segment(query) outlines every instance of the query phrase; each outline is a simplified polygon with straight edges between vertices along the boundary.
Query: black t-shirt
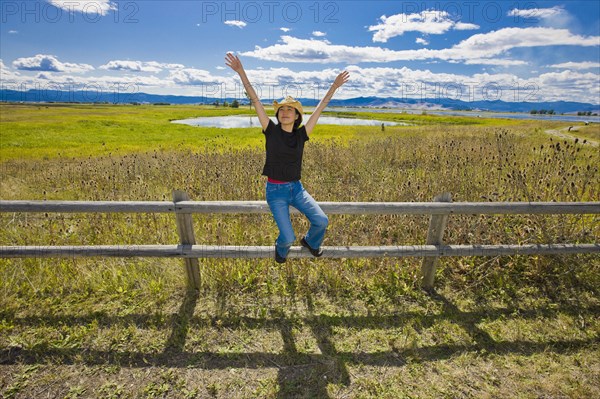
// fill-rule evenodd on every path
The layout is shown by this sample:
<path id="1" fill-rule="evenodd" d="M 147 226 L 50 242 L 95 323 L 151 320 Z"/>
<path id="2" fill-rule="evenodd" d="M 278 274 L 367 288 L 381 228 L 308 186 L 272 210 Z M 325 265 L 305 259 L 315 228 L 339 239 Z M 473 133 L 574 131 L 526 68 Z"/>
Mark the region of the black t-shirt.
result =
<path id="1" fill-rule="evenodd" d="M 306 130 L 304 126 L 295 129 L 290 133 L 283 131 L 280 125 L 270 120 L 268 126 L 263 132 L 266 138 L 266 160 L 262 174 L 276 180 L 285 181 L 291 181 L 300 180 L 304 143 L 309 140 Z"/>

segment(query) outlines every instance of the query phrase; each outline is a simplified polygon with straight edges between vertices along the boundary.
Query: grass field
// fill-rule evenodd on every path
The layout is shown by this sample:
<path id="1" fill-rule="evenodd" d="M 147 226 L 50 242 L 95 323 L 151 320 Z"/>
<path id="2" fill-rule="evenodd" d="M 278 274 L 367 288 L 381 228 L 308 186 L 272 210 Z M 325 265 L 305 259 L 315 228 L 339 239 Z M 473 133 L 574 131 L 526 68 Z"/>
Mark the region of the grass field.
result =
<path id="1" fill-rule="evenodd" d="M 124 155 L 133 152 L 152 150 L 174 150 L 188 149 L 193 151 L 237 148 L 262 146 L 262 136 L 252 129 L 215 129 L 173 124 L 169 121 L 194 117 L 242 114 L 255 114 L 246 107 L 236 109 L 221 107 L 177 106 L 158 106 L 152 105 L 136 106 L 53 104 L 26 105 L 22 104 L 0 104 L 3 132 L 0 150 L 0 159 L 5 160 L 17 158 L 57 158 L 91 156 L 114 154 Z M 453 118 L 431 115 L 361 113 L 362 118 L 381 119 L 426 125 L 496 125 L 516 122 L 473 118 Z M 365 132 L 356 126 L 344 127 L 343 133 L 336 127 L 322 126 L 318 137 L 347 140 Z M 357 113 L 335 113 L 331 114 L 350 117 Z"/>
<path id="2" fill-rule="evenodd" d="M 438 269 L 435 294 L 419 290 L 420 259 L 297 259 L 278 266 L 273 260 L 202 260 L 202 288 L 198 294 L 186 292 L 182 262 L 176 259 L 0 259 L 0 395 L 4 398 L 467 398 L 587 398 L 600 396 L 600 260 L 597 255 L 444 258 Z M 170 124 L 169 120 L 189 117 L 243 113 L 251 110 L 177 106 L 0 105 L 0 199 L 141 200 L 170 200 L 172 189 L 186 190 L 193 200 L 264 200 L 264 179 L 259 175 L 264 159 L 262 138 L 258 129 L 209 129 Z M 567 124 L 411 115 L 413 126 L 388 128 L 318 126 L 306 149 L 302 182 L 318 201 L 429 201 L 440 192 L 451 191 L 454 201 L 600 201 L 599 149 L 545 135 L 545 129 L 561 129 Z M 0 245 L 173 244 L 178 241 L 173 215 L 143 214 L 4 214 L 0 214 Z M 449 244 L 599 243 L 600 221 L 597 216 L 464 216 L 451 216 L 445 238 Z M 425 216 L 365 216 L 331 215 L 325 245 L 365 245 L 424 244 L 428 220 Z M 270 215 L 194 215 L 198 244 L 273 245 L 277 232 Z M 294 216 L 293 223 L 298 237 L 308 228 L 304 219 Z M 384 115 L 391 120 L 406 120 L 407 114 Z M 585 129 L 587 137 L 598 135 L 593 126 Z M 360 113 L 357 117 L 385 117 Z"/>

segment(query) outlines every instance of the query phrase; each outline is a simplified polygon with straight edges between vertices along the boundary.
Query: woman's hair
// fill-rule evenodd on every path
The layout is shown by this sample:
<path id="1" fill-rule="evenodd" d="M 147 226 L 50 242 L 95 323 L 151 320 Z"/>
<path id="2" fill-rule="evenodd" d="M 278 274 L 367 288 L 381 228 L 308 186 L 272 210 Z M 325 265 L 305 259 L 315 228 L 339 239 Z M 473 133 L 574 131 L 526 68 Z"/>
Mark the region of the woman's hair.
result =
<path id="1" fill-rule="evenodd" d="M 293 127 L 293 129 L 297 129 L 302 123 L 302 114 L 296 109 L 295 108 L 295 113 L 298 117 L 295 121 Z M 278 123 L 280 123 L 278 115 L 279 111 L 279 109 L 278 109 L 275 115 L 277 119 Z"/>

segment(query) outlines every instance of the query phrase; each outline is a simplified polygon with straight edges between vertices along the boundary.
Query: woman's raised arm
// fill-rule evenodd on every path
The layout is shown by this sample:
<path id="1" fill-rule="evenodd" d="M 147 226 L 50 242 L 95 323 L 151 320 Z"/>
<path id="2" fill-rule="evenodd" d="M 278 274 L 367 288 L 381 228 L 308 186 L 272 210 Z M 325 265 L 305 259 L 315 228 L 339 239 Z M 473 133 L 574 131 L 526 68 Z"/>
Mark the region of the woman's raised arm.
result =
<path id="1" fill-rule="evenodd" d="M 246 92 L 255 108 L 258 119 L 264 131 L 267 127 L 270 119 L 269 119 L 263 106 L 254 89 L 250 83 L 239 57 L 227 52 L 225 59 L 225 63 L 240 76 L 241 80 Z"/>
<path id="2" fill-rule="evenodd" d="M 342 71 L 336 78 L 334 82 L 324 97 L 320 102 L 311 115 L 305 126 L 308 135 L 310 134 L 314 128 L 322 112 L 328 104 L 336 90 L 341 86 L 346 83 L 349 79 L 349 73 L 346 71 Z"/>

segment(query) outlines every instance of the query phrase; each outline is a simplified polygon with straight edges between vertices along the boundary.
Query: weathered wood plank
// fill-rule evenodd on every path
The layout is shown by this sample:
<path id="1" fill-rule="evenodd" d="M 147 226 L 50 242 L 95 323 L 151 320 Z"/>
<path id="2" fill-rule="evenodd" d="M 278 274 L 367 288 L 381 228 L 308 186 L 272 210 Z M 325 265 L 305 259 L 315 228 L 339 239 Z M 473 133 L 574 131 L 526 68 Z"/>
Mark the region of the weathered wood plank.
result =
<path id="1" fill-rule="evenodd" d="M 0 212 L 39 212 L 82 213 L 170 213 L 175 212 L 175 207 L 173 202 L 154 201 L 51 201 L 7 200 L 0 200 Z"/>
<path id="2" fill-rule="evenodd" d="M 98 246 L 0 246 L 0 258 L 60 258 L 93 257 L 167 257 L 190 258 L 272 258 L 274 254 L 274 246 L 223 246 L 201 245 L 102 245 Z M 324 247 L 323 258 L 360 258 L 383 257 L 420 257 L 457 256 L 492 256 L 517 255 L 563 255 L 585 253 L 600 253 L 600 243 L 593 244 L 540 244 L 518 245 L 437 245 L 393 246 L 346 246 Z M 311 254 L 304 247 L 291 247 L 288 258 L 312 258 Z"/>
<path id="3" fill-rule="evenodd" d="M 319 204 L 326 214 L 418 214 L 422 215 L 441 214 L 600 214 L 600 202 L 474 202 L 452 203 L 416 202 L 320 202 Z M 98 212 L 115 213 L 119 212 L 132 213 L 166 213 L 171 212 L 194 213 L 270 213 L 266 201 L 180 201 L 175 206 L 172 202 L 150 201 L 145 202 L 137 201 L 45 201 L 0 200 L 0 212 L 53 212 L 76 213 Z M 298 212 L 292 208 L 291 212 Z"/>
<path id="4" fill-rule="evenodd" d="M 443 244 L 443 235 L 448 220 L 449 214 L 431 214 L 426 243 L 428 245 L 439 245 Z M 439 257 L 424 257 L 422 262 L 421 271 L 422 279 L 421 284 L 424 289 L 429 289 L 433 288 L 435 273 L 439 261 Z M 451 203 L 452 199 L 451 194 L 447 192 L 435 196 L 434 202 L 441 203 Z"/>
<path id="5" fill-rule="evenodd" d="M 195 245 L 196 243 L 193 225 L 192 214 L 190 213 L 176 212 L 176 223 L 181 245 Z M 186 270 L 187 282 L 188 288 L 198 290 L 200 289 L 200 281 L 199 262 L 197 258 L 185 258 L 184 262 Z M 181 201 L 189 201 L 189 196 L 186 192 L 175 190 L 172 194 L 174 205 Z"/>

